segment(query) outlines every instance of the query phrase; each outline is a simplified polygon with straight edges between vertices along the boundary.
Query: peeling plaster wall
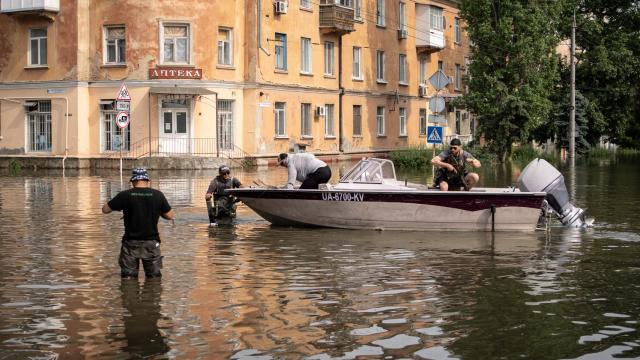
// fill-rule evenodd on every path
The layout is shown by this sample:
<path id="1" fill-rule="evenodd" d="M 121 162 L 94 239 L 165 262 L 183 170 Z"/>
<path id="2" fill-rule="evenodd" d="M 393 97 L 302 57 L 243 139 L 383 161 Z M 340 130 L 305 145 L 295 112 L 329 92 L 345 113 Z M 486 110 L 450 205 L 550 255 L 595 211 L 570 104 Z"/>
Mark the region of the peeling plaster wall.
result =
<path id="1" fill-rule="evenodd" d="M 77 1 L 71 0 L 60 1 L 60 12 L 55 16 L 53 21 L 43 17 L 0 14 L 0 82 L 50 81 L 59 80 L 71 80 L 76 79 L 77 52 L 78 46 L 77 37 L 78 31 L 77 14 Z M 47 27 L 47 51 L 48 55 L 47 68 L 28 68 L 28 57 L 29 29 L 37 27 Z"/>

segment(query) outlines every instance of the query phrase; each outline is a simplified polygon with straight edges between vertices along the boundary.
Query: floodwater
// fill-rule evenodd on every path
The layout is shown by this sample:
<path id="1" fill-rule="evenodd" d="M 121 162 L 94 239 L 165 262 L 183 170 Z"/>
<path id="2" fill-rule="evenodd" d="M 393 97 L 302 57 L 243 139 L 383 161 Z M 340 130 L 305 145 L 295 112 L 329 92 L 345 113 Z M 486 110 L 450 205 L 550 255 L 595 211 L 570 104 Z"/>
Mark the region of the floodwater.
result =
<path id="1" fill-rule="evenodd" d="M 165 192 L 177 215 L 175 224 L 160 220 L 165 276 L 159 280 L 120 280 L 117 259 L 123 226 L 119 213 L 101 215 L 100 206 L 121 189 L 118 172 L 43 172 L 0 175 L 0 359 L 150 358 L 207 359 L 503 359 L 595 359 L 640 358 L 640 201 L 638 157 L 578 163 L 575 178 L 562 169 L 577 204 L 596 220 L 594 229 L 565 229 L 554 224 L 548 232 L 522 233 L 430 233 L 281 228 L 272 227 L 245 206 L 239 206 L 237 226 L 208 229 L 203 196 L 213 172 L 151 172 L 153 186 Z M 482 186 L 510 186 L 518 175 L 518 167 L 485 166 L 482 170 Z M 246 186 L 258 180 L 271 184 L 285 183 L 285 168 L 240 172 L 236 174 Z M 399 171 L 399 178 L 425 182 L 428 174 Z M 334 175 L 343 172 L 350 164 L 333 164 Z"/>

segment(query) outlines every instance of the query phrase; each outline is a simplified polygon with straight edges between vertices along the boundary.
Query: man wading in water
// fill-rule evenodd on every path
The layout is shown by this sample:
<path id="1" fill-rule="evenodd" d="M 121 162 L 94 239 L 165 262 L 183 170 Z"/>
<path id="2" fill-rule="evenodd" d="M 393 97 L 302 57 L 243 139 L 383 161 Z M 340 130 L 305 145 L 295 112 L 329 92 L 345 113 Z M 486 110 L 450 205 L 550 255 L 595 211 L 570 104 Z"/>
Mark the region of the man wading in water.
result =
<path id="1" fill-rule="evenodd" d="M 462 150 L 461 141 L 457 138 L 453 138 L 450 143 L 450 149 L 442 152 L 431 160 L 432 164 L 439 167 L 435 175 L 435 185 L 439 187 L 441 191 L 456 190 L 463 189 L 468 192 L 479 180 L 479 175 L 476 173 L 470 173 L 466 172 L 465 167 L 466 162 L 476 168 L 480 168 L 481 164 L 479 160 L 475 159 L 469 152 Z"/>
<path id="2" fill-rule="evenodd" d="M 138 277 L 139 260 L 142 260 L 146 278 L 161 276 L 162 260 L 160 249 L 160 239 L 157 225 L 160 216 L 168 220 L 173 220 L 173 213 L 170 205 L 161 191 L 150 188 L 150 179 L 145 168 L 135 168 L 132 172 L 131 182 L 134 188 L 118 193 L 115 197 L 102 207 L 102 212 L 107 215 L 113 211 L 123 211 L 125 232 L 122 238 L 122 244 L 119 259 L 119 264 L 121 268 L 121 277 Z"/>
<path id="3" fill-rule="evenodd" d="M 236 178 L 231 176 L 230 168 L 225 165 L 219 166 L 218 176 L 211 180 L 210 184 L 206 193 L 205 198 L 207 205 L 210 227 L 214 227 L 217 226 L 218 220 L 224 219 L 228 222 L 236 217 L 236 203 L 238 200 L 233 196 L 225 194 L 225 189 L 241 188 L 241 182 Z M 210 201 L 213 197 L 213 203 Z"/>

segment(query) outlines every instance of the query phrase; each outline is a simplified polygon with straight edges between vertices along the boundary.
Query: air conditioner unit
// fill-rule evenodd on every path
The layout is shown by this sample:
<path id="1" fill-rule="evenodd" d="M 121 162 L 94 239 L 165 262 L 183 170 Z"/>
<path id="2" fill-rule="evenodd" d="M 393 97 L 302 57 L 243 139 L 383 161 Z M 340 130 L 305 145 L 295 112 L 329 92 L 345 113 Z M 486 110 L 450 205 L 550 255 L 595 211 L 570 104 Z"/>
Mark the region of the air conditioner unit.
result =
<path id="1" fill-rule="evenodd" d="M 325 107 L 323 106 L 316 106 L 315 113 L 316 116 L 319 117 L 324 117 L 325 115 Z"/>
<path id="2" fill-rule="evenodd" d="M 287 2 L 288 1 L 275 1 L 274 6 L 275 4 L 275 13 L 278 14 L 286 14 L 288 9 Z"/>
<path id="3" fill-rule="evenodd" d="M 426 97 L 427 95 L 427 86 L 423 84 L 420 84 L 419 87 L 419 96 L 422 97 Z"/>
<path id="4" fill-rule="evenodd" d="M 406 39 L 408 35 L 408 31 L 405 29 L 398 29 L 397 31 L 398 39 Z"/>

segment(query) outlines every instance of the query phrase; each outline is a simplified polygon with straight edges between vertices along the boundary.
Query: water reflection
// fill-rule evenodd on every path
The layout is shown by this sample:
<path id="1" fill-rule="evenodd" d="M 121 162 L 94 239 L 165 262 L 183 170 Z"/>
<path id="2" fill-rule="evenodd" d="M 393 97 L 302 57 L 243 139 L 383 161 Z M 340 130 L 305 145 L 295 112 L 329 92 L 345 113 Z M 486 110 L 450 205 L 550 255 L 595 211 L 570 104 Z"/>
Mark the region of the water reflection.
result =
<path id="1" fill-rule="evenodd" d="M 142 284 L 136 279 L 122 279 L 120 288 L 123 307 L 127 310 L 123 317 L 124 330 L 123 331 L 125 344 L 121 349 L 133 358 L 145 358 L 150 356 L 163 354 L 167 353 L 170 349 L 166 342 L 166 339 L 159 329 L 158 322 L 161 316 L 161 302 L 162 286 L 161 279 L 153 278 L 155 279 L 146 279 Z"/>
<path id="2" fill-rule="evenodd" d="M 597 219 L 595 228 L 586 230 L 551 227 L 548 232 L 518 233 L 379 232 L 272 227 L 245 206 L 239 206 L 236 226 L 209 229 L 203 195 L 214 172 L 154 172 L 152 184 L 164 191 L 178 214 L 175 226 L 160 222 L 165 260 L 164 277 L 158 282 L 120 282 L 117 259 L 123 221 L 100 215 L 100 206 L 120 189 L 118 173 L 81 173 L 63 178 L 37 174 L 16 178 L 0 177 L 0 314 L 0 358 L 173 358 L 296 359 L 415 358 L 421 359 L 570 358 L 640 357 L 638 333 L 640 287 L 637 282 L 640 266 L 640 218 L 631 209 L 639 203 L 637 166 L 623 162 L 576 166 L 576 203 Z M 482 167 L 484 186 L 511 184 L 520 167 Z M 285 181 L 286 170 L 235 172 L 242 182 L 251 185 L 253 178 L 274 185 Z M 424 174 L 399 172 L 399 177 L 415 181 L 428 181 Z"/>

